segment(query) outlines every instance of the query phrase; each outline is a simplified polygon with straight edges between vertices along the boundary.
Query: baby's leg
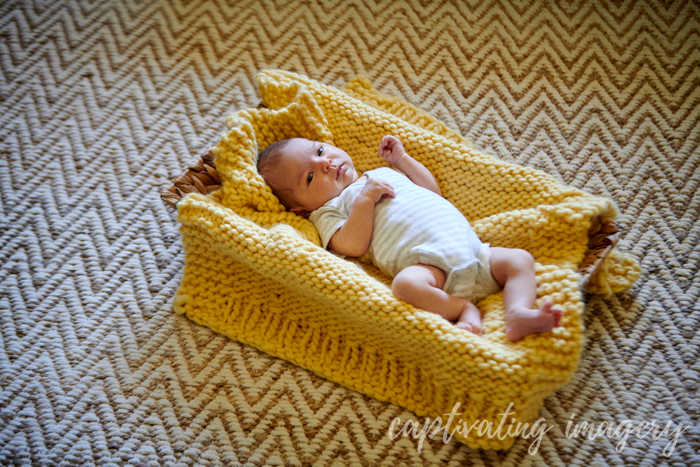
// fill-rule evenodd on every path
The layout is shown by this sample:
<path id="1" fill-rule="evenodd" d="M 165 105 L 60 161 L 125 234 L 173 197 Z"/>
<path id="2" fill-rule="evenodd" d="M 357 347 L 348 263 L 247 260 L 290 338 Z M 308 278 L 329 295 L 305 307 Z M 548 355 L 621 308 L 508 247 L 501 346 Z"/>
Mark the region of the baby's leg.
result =
<path id="1" fill-rule="evenodd" d="M 432 266 L 418 264 L 407 267 L 397 274 L 392 283 L 392 291 L 396 297 L 418 308 L 435 313 L 451 321 L 458 320 L 456 326 L 481 336 L 481 314 L 476 306 L 464 299 L 446 293 L 442 288 L 445 284 L 446 276 L 442 270 Z"/>
<path id="2" fill-rule="evenodd" d="M 550 300 L 545 301 L 538 309 L 533 309 L 537 293 L 537 286 L 535 277 L 534 260 L 529 252 L 517 249 L 497 248 L 490 248 L 491 254 L 491 272 L 494 278 L 504 289 L 504 299 L 506 311 L 506 335 L 510 341 L 516 341 L 530 334 L 546 332 L 560 325 L 562 312 L 559 308 L 555 308 Z"/>

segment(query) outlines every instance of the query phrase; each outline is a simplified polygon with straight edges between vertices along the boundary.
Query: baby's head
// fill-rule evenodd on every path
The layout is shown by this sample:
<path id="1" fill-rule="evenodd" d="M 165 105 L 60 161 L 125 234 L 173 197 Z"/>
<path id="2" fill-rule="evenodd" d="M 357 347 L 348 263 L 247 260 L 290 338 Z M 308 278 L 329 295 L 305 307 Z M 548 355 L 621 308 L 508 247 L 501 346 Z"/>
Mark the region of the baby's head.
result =
<path id="1" fill-rule="evenodd" d="M 348 186 L 357 180 L 358 176 L 351 158 L 345 151 L 327 144 L 302 138 L 294 138 L 273 143 L 259 154 L 257 164 L 258 171 L 275 194 L 286 208 L 305 217 L 331 199 L 336 197 Z"/>

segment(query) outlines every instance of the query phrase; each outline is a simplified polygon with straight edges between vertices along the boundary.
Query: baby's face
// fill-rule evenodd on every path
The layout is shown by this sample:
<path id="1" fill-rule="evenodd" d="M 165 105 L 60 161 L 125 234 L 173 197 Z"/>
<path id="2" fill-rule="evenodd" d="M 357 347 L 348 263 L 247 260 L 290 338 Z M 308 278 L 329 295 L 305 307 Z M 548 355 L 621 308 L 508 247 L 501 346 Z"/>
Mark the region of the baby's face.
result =
<path id="1" fill-rule="evenodd" d="M 348 186 L 357 180 L 358 176 L 351 158 L 345 151 L 331 145 L 302 138 L 294 138 L 284 147 L 282 157 L 278 169 L 284 184 L 292 191 L 294 198 L 301 207 L 292 209 L 292 211 L 304 214 L 304 210 L 308 213 L 319 208 L 329 200 L 336 197 Z"/>

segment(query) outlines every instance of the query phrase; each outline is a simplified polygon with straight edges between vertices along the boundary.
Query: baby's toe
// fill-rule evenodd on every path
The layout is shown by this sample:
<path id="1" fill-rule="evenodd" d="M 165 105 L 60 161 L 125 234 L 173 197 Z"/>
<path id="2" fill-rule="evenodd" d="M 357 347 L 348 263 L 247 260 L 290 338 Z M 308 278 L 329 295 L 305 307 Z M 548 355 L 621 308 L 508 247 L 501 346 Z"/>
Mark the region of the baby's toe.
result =
<path id="1" fill-rule="evenodd" d="M 554 327 L 558 327 L 561 325 L 561 321 L 563 314 L 562 310 L 558 308 L 552 308 L 551 311 L 552 316 L 553 314 L 554 322 Z"/>
<path id="2" fill-rule="evenodd" d="M 551 311 L 554 305 L 552 300 L 550 299 L 546 299 L 540 306 L 539 308 L 542 312 L 551 313 Z"/>
<path id="3" fill-rule="evenodd" d="M 465 330 L 478 336 L 481 336 L 482 332 L 482 331 L 480 327 L 470 323 L 464 322 L 459 322 L 454 325 L 458 328 Z"/>
<path id="4" fill-rule="evenodd" d="M 561 309 L 556 307 L 553 303 L 551 299 L 548 299 L 541 305 L 540 310 L 543 312 L 551 315 L 554 323 L 553 327 L 560 327 L 561 320 L 563 313 Z"/>

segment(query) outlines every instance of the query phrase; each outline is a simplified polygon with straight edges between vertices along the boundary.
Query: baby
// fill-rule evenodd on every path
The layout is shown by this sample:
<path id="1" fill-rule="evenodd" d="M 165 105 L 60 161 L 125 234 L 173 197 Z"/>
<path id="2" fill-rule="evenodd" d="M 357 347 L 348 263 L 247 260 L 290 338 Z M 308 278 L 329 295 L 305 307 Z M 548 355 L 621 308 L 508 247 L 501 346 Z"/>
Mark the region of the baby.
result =
<path id="1" fill-rule="evenodd" d="M 378 153 L 392 168 L 382 167 L 359 176 L 349 155 L 343 150 L 328 144 L 297 138 L 276 142 L 260 153 L 257 164 L 259 172 L 286 208 L 311 220 L 317 228 L 324 246 L 340 254 L 370 260 L 382 271 L 393 277 L 392 290 L 396 297 L 418 308 L 436 313 L 448 320 L 455 321 L 457 327 L 481 336 L 481 313 L 474 303 L 503 288 L 506 313 L 506 337 L 514 342 L 530 334 L 545 332 L 560 325 L 562 313 L 549 299 L 537 309 L 533 308 L 537 292 L 533 256 L 525 250 L 492 247 L 481 242 L 462 213 L 443 197 L 435 178 L 427 168 L 406 153 L 400 140 L 393 136 L 383 136 Z"/>

